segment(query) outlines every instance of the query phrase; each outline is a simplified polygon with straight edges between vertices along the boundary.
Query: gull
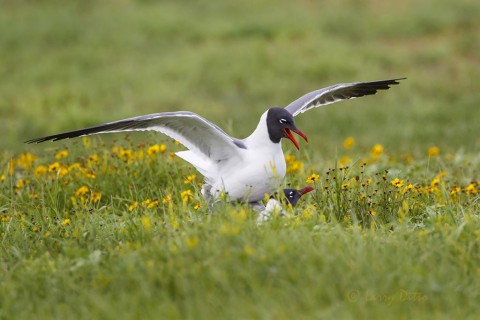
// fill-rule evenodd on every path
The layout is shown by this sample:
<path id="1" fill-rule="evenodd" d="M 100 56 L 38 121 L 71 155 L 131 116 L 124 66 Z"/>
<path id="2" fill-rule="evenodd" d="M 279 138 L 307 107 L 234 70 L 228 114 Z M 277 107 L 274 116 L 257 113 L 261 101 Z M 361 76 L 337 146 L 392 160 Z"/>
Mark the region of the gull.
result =
<path id="1" fill-rule="evenodd" d="M 257 220 L 257 224 L 260 224 L 270 219 L 272 214 L 279 214 L 283 216 L 287 216 L 289 214 L 284 209 L 282 205 L 282 201 L 277 200 L 275 196 L 271 196 L 265 207 L 259 206 L 254 207 L 254 209 L 260 211 Z M 314 190 L 314 187 L 308 186 L 301 189 L 284 189 L 283 192 L 285 197 L 283 203 L 287 205 L 289 204 L 293 207 L 295 207 L 301 197 L 306 194 Z"/>
<path id="2" fill-rule="evenodd" d="M 311 92 L 297 99 L 284 108 L 278 107 L 269 108 L 261 116 L 256 128 L 251 135 L 243 139 L 238 139 L 230 136 L 218 126 L 195 113 L 187 111 L 157 113 L 129 118 L 86 128 L 29 140 L 25 143 L 38 143 L 50 140 L 54 141 L 82 136 L 104 133 L 132 131 L 155 131 L 160 132 L 176 140 L 189 150 L 176 152 L 176 155 L 193 165 L 206 179 L 201 192 L 207 200 L 217 200 L 220 194 L 226 193 L 231 201 L 256 202 L 262 200 L 265 194 L 270 194 L 284 177 L 286 173 L 286 165 L 281 143 L 282 138 L 288 138 L 299 151 L 299 145 L 292 132 L 298 134 L 308 143 L 306 135 L 295 126 L 294 117 L 308 110 L 340 101 L 374 94 L 379 90 L 389 89 L 391 85 L 399 84 L 399 79 L 338 84 Z"/>
<path id="3" fill-rule="evenodd" d="M 266 207 L 255 207 L 253 208 L 260 211 L 257 218 L 257 224 L 259 225 L 266 221 L 270 220 L 272 214 L 278 214 L 283 216 L 287 216 L 289 214 L 285 210 L 282 205 L 282 201 L 275 198 L 275 196 L 271 196 L 267 203 Z M 308 186 L 301 189 L 283 189 L 284 199 L 283 204 L 290 205 L 294 208 L 302 196 L 314 190 L 312 186 Z"/>

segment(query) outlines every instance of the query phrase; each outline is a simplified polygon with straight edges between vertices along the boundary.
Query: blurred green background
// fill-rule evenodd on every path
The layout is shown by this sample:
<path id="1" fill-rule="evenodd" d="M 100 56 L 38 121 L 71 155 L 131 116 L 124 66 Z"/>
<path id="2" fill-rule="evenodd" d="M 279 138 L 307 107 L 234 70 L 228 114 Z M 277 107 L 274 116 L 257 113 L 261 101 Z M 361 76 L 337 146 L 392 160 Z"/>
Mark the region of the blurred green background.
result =
<path id="1" fill-rule="evenodd" d="M 192 110 L 211 120 L 236 137 L 243 138 L 253 131 L 261 114 L 270 106 L 284 106 L 307 92 L 336 83 L 407 77 L 400 85 L 376 96 L 349 101 L 314 110 L 297 118 L 297 124 L 310 138 L 310 145 L 304 151 L 332 159 L 346 136 L 354 136 L 358 145 L 367 148 L 378 142 L 391 152 L 425 154 L 427 148 L 436 145 L 444 152 L 478 152 L 480 145 L 480 56 L 480 2 L 468 0 L 384 1 L 376 0 L 304 1 L 139 1 L 117 0 L 91 1 L 41 1 L 1 0 L 0 16 L 0 149 L 18 151 L 46 147 L 23 145 L 27 139 L 148 113 L 179 110 Z M 155 141 L 165 137 L 149 134 L 144 139 Z"/>

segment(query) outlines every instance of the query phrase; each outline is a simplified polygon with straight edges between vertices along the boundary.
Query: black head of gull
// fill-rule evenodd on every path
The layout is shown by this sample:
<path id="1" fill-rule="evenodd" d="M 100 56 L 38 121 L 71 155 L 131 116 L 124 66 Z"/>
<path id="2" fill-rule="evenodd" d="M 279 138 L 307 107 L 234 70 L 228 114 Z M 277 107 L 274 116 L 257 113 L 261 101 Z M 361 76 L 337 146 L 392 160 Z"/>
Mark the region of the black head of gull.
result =
<path id="1" fill-rule="evenodd" d="M 310 186 L 308 186 L 299 190 L 295 189 L 283 189 L 285 197 L 290 204 L 294 207 L 295 207 L 300 198 L 305 194 L 314 190 L 314 188 Z"/>
<path id="2" fill-rule="evenodd" d="M 299 145 L 295 138 L 291 132 L 294 132 L 302 137 L 307 143 L 308 140 L 305 134 L 296 127 L 292 114 L 284 108 L 275 107 L 269 109 L 267 115 L 267 120 L 266 118 L 268 132 L 270 140 L 274 143 L 279 143 L 282 138 L 287 138 L 292 141 L 292 142 L 299 151 Z"/>

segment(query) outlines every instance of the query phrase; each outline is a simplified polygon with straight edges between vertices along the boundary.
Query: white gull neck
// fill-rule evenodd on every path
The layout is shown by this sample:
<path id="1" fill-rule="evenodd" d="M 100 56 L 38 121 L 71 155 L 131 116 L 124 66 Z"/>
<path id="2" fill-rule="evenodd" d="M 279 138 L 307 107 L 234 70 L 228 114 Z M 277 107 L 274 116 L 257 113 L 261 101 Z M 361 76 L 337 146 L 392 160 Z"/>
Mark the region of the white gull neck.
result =
<path id="1" fill-rule="evenodd" d="M 271 141 L 269 135 L 267 125 L 267 120 L 266 122 L 267 117 L 268 109 L 262 115 L 256 128 L 252 134 L 244 140 L 248 147 L 264 147 L 266 146 L 277 145 Z"/>

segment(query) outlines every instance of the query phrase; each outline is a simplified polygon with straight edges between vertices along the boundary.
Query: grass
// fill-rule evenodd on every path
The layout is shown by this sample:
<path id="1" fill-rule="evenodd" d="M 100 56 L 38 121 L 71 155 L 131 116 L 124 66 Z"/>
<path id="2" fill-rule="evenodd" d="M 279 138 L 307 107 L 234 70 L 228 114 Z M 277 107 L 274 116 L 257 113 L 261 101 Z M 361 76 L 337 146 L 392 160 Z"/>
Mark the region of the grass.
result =
<path id="1" fill-rule="evenodd" d="M 34 314 L 40 318 L 59 317 L 92 318 L 155 318 L 160 316 L 177 318 L 352 317 L 362 316 L 383 317 L 387 314 L 395 314 L 399 317 L 472 317 L 478 309 L 479 217 L 479 183 L 468 179 L 478 167 L 478 160 L 459 155 L 453 158 L 435 156 L 398 162 L 378 151 L 366 154 L 360 165 L 340 166 L 311 174 L 298 168 L 312 166 L 288 154 L 290 183 L 295 186 L 311 183 L 317 188 L 314 195 L 302 201 L 290 217 L 276 217 L 260 226 L 256 225 L 256 214 L 247 207 L 226 206 L 211 213 L 197 191 L 201 184 L 192 170 L 168 152 L 176 145 L 116 145 L 110 150 L 103 145 L 93 146 L 90 140 L 75 143 L 75 150 L 52 150 L 41 158 L 25 153 L 4 166 L 11 169 L 2 182 L 2 236 L 3 282 L 2 316 L 23 318 Z"/>
<path id="2" fill-rule="evenodd" d="M 76 1 L 51 1 L 2 1 L 0 7 L 0 45 L 0 129 L 2 153 L 0 157 L 0 319 L 86 318 L 91 319 L 166 318 L 474 318 L 478 314 L 480 249 L 479 192 L 479 111 L 478 16 L 480 6 L 470 1 L 405 1 L 394 5 L 374 0 L 361 3 L 344 0 L 327 6 L 305 1 L 299 3 L 262 1 L 230 2 Z M 187 109 L 202 114 L 236 137 L 244 137 L 252 131 L 260 114 L 269 106 L 285 105 L 306 92 L 335 83 L 408 76 L 400 85 L 378 95 L 329 106 L 298 117 L 297 124 L 310 138 L 300 153 L 284 142 L 289 171 L 283 186 L 303 187 L 309 182 L 316 187 L 287 217 L 277 217 L 258 227 L 255 214 L 249 207 L 225 205 L 210 213 L 200 194 L 201 177 L 189 166 L 169 153 L 182 148 L 161 135 L 145 134 L 117 135 L 25 146 L 23 140 L 146 113 Z"/>

